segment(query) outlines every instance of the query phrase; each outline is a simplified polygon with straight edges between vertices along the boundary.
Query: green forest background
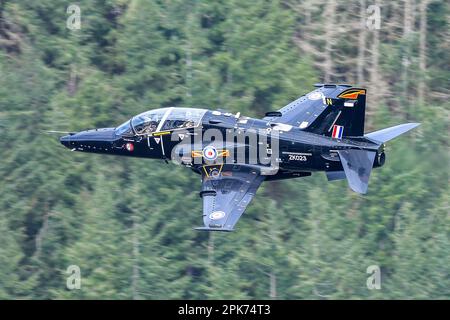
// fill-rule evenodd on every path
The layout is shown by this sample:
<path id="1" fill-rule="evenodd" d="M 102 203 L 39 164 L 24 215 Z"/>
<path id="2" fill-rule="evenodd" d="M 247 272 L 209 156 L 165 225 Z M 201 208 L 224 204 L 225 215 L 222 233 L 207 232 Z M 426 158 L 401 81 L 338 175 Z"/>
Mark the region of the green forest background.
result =
<path id="1" fill-rule="evenodd" d="M 450 299 L 449 193 L 450 15 L 448 1 L 420 0 L 389 1 L 385 0 L 309 1 L 286 0 L 220 1 L 184 0 L 111 0 L 77 1 L 47 0 L 0 0 L 0 299 L 352 299 Z M 199 177 L 184 168 L 158 161 L 72 153 L 59 144 L 57 135 L 44 134 L 46 130 L 74 131 L 97 127 L 115 126 L 144 110 L 169 106 L 220 108 L 260 118 L 267 111 L 276 110 L 312 89 L 315 82 L 349 83 L 368 88 L 366 132 L 405 122 L 421 122 L 422 126 L 388 144 L 386 166 L 373 172 L 366 197 L 351 192 L 345 181 L 329 183 L 321 172 L 307 178 L 263 184 L 233 233 L 203 233 L 192 229 L 203 224 Z M 67 29 L 67 7 L 73 3 L 81 7 L 81 29 Z M 68 266 L 79 265 L 82 279 L 80 291 L 66 288 Z M 369 290 L 366 285 L 369 265 L 381 267 L 381 290 Z M 374 4 L 381 9 L 379 29 L 370 24 Z"/>

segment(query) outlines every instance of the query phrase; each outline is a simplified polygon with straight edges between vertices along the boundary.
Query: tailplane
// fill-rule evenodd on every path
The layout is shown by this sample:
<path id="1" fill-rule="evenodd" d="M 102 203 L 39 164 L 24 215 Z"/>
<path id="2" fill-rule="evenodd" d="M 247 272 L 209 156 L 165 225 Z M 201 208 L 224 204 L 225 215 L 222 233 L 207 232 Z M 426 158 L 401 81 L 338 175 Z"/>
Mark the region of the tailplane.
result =
<path id="1" fill-rule="evenodd" d="M 351 189 L 356 192 L 363 194 L 367 192 L 370 174 L 374 166 L 379 167 L 383 165 L 385 161 L 384 146 L 377 150 L 364 150 L 356 149 L 338 150 L 337 152 L 339 155 L 343 169 L 343 173 L 342 171 L 327 172 L 327 177 L 329 181 L 342 179 L 345 176 Z M 420 125 L 419 123 L 407 123 L 373 132 L 365 135 L 366 138 L 381 146 L 386 142 L 402 134 L 403 134 Z"/>
<path id="2" fill-rule="evenodd" d="M 403 124 L 387 128 L 370 133 L 366 134 L 365 137 L 376 142 L 380 143 L 384 143 L 390 140 L 395 138 L 400 135 L 405 133 L 420 125 L 420 123 L 405 123 L 407 124 Z"/>

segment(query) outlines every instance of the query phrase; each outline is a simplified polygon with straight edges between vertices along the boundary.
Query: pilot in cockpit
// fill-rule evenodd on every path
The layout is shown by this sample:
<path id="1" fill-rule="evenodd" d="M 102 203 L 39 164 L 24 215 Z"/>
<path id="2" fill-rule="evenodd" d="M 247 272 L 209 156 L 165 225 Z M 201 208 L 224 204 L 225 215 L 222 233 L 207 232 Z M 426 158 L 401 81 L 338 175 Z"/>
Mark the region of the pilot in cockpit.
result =
<path id="1" fill-rule="evenodd" d="M 155 132 L 158 126 L 158 122 L 154 121 L 151 121 L 144 129 L 142 132 L 144 134 L 149 134 Z"/>

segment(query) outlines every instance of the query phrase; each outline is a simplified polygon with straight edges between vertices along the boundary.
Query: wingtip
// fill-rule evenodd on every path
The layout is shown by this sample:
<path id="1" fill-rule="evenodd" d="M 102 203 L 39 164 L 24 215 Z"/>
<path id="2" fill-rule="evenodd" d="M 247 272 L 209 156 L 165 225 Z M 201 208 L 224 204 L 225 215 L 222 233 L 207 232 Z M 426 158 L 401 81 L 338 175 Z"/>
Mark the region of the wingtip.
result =
<path id="1" fill-rule="evenodd" d="M 407 129 L 407 131 L 405 133 L 421 125 L 421 123 L 406 123 L 405 126 Z"/>
<path id="2" fill-rule="evenodd" d="M 368 191 L 368 188 L 362 189 L 358 189 L 351 186 L 350 185 L 350 189 L 356 193 L 362 195 L 366 195 Z"/>
<path id="3" fill-rule="evenodd" d="M 348 181 L 348 185 L 351 190 L 356 193 L 362 195 L 366 195 L 368 191 L 368 184 L 360 185 L 361 184 L 354 185 L 356 184 L 351 181 Z"/>
<path id="4" fill-rule="evenodd" d="M 226 232 L 230 232 L 234 231 L 234 229 L 218 228 L 201 227 L 196 227 L 198 228 L 194 228 L 195 230 L 200 231 L 213 231 Z"/>

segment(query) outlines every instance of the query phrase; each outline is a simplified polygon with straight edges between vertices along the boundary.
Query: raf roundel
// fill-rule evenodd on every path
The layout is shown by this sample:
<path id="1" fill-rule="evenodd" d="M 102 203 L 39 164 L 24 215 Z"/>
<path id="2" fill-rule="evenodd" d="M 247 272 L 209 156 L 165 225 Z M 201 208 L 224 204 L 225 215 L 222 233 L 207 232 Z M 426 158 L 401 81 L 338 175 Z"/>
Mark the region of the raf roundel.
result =
<path id="1" fill-rule="evenodd" d="M 222 219 L 225 215 L 225 212 L 221 211 L 216 211 L 212 213 L 209 216 L 210 219 L 213 220 L 218 220 Z"/>
<path id="2" fill-rule="evenodd" d="M 210 160 L 211 161 L 216 160 L 217 156 L 217 151 L 215 147 L 213 146 L 208 146 L 203 149 L 203 156 L 206 160 Z"/>

